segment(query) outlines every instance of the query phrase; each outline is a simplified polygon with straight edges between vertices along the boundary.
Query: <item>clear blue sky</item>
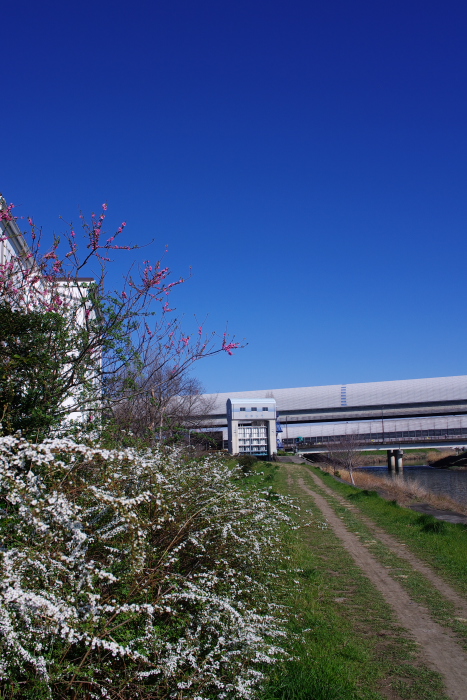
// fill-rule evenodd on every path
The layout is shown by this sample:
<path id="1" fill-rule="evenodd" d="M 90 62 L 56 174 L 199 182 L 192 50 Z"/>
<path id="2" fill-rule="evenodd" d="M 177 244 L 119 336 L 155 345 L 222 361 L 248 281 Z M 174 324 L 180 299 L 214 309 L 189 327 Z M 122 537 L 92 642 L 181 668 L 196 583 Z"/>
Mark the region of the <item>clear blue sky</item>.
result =
<path id="1" fill-rule="evenodd" d="M 172 299 L 190 327 L 194 313 L 208 317 L 207 326 L 222 333 L 228 321 L 230 331 L 250 344 L 242 351 L 198 364 L 196 372 L 209 392 L 467 374 L 466 252 L 467 191 L 467 7 L 465 2 L 391 1 L 180 0 L 65 2 L 15 0 L 4 8 L 2 43 L 2 192 L 22 216 L 33 215 L 49 235 L 62 229 L 58 216 L 76 220 L 79 208 L 89 212 L 108 200 L 111 225 L 126 219 L 132 243 L 155 239 L 153 259 L 169 244 L 168 263 L 178 275 L 193 267 L 193 277 Z"/>

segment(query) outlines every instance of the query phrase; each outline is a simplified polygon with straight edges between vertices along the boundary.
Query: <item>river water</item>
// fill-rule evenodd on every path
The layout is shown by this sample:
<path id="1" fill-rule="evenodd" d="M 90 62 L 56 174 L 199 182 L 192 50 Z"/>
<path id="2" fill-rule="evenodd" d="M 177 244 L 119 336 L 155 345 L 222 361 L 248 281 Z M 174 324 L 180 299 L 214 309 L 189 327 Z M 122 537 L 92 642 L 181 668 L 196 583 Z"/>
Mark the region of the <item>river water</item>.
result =
<path id="1" fill-rule="evenodd" d="M 446 495 L 458 502 L 467 505 L 467 471 L 462 471 L 443 469 L 437 469 L 426 465 L 408 466 L 404 465 L 403 474 L 403 478 L 408 481 L 416 481 L 426 489 L 438 495 Z M 387 477 L 389 474 L 387 467 L 383 466 L 369 466 L 358 470 L 371 473 L 376 476 Z"/>

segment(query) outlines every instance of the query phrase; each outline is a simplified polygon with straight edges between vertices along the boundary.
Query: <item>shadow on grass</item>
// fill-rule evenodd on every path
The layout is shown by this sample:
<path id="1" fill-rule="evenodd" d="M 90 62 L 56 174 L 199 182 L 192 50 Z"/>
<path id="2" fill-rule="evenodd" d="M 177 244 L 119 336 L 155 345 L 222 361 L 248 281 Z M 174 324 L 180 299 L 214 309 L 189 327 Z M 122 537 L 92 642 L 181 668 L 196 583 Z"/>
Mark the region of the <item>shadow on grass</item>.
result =
<path id="1" fill-rule="evenodd" d="M 377 497 L 375 498 L 380 498 L 380 497 L 376 490 L 373 490 L 363 489 L 359 491 L 348 495 L 348 498 L 352 500 L 360 500 L 363 498 L 371 497 L 372 498 Z"/>

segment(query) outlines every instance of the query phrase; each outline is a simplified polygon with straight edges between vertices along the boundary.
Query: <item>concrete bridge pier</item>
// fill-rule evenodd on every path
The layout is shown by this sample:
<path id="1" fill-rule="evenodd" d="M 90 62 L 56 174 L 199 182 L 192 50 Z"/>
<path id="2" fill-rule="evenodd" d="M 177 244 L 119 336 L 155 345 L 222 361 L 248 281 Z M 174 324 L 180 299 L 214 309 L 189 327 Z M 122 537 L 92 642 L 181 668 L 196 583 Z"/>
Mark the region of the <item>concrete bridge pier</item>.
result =
<path id="1" fill-rule="evenodd" d="M 393 450 L 387 450 L 388 470 L 391 474 L 402 473 L 403 471 L 403 450 L 399 449 Z"/>
<path id="2" fill-rule="evenodd" d="M 403 471 L 403 450 L 397 449 L 395 451 L 394 449 L 395 457 L 395 469 L 396 473 L 402 473 Z"/>

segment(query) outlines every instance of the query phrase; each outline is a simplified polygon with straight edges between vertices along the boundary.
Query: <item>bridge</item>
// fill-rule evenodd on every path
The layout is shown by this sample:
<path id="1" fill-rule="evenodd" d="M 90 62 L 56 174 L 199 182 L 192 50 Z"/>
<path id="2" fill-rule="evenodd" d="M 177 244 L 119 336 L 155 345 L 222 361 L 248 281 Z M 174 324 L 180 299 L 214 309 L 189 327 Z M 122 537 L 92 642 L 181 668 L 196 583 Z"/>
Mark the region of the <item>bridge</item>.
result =
<path id="1" fill-rule="evenodd" d="M 413 419 L 382 419 L 356 422 L 315 424 L 309 426 L 283 425 L 283 447 L 301 451 L 318 452 L 327 450 L 331 444 L 345 442 L 349 437 L 359 444 L 359 450 L 436 447 L 455 447 L 467 444 L 467 415 L 456 416 L 436 416 Z"/>

